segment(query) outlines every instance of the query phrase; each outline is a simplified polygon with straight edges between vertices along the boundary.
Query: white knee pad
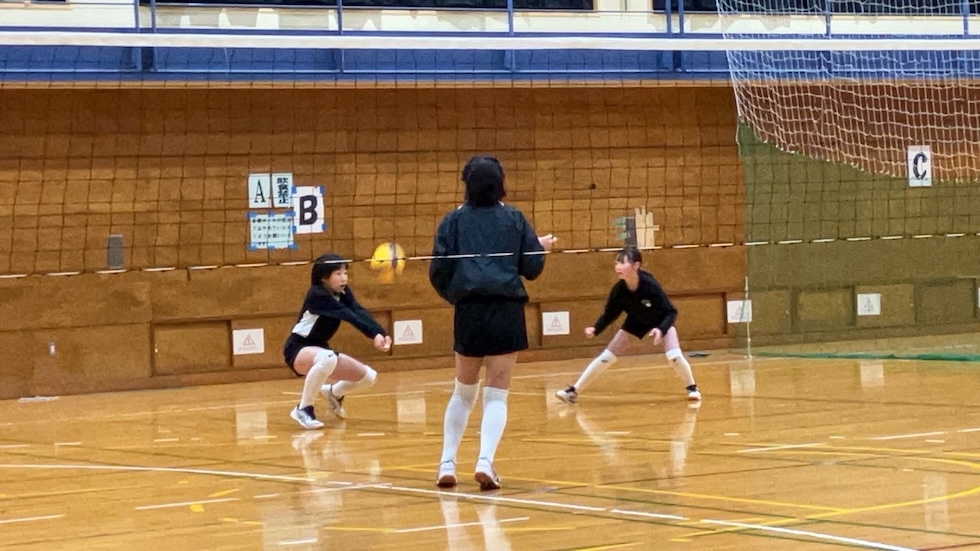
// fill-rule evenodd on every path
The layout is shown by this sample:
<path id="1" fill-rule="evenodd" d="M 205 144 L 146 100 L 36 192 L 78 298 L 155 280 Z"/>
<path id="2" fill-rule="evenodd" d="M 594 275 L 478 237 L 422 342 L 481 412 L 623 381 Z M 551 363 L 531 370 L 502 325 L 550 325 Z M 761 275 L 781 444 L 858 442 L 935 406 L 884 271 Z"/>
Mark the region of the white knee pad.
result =
<path id="1" fill-rule="evenodd" d="M 365 384 L 368 387 L 373 387 L 376 381 L 377 376 L 377 372 L 373 369 L 369 367 L 366 367 L 366 372 L 360 381 L 360 382 Z"/>
<path id="2" fill-rule="evenodd" d="M 673 362 L 680 358 L 683 358 L 683 353 L 680 348 L 676 348 L 665 351 L 665 354 L 668 361 Z"/>
<path id="3" fill-rule="evenodd" d="M 607 349 L 606 349 L 597 357 L 601 362 L 609 364 L 615 363 L 617 360 L 617 356 Z"/>
<path id="4" fill-rule="evenodd" d="M 338 362 L 338 357 L 332 350 L 324 349 L 315 354 L 313 369 L 319 369 L 325 371 L 327 378 L 335 369 Z"/>
<path id="5" fill-rule="evenodd" d="M 462 383 L 458 380 L 455 381 L 454 395 L 459 397 L 468 410 L 472 410 L 475 405 L 479 387 L 479 383 L 468 385 Z"/>

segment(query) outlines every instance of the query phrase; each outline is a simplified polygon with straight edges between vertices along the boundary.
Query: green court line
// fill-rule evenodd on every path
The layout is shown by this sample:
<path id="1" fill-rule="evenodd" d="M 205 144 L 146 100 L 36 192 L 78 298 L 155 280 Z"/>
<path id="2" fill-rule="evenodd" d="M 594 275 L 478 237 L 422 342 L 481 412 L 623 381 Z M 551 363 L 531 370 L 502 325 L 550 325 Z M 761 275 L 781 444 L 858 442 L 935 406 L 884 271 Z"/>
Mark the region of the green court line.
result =
<path id="1" fill-rule="evenodd" d="M 858 359 L 881 360 L 912 360 L 935 361 L 980 362 L 980 354 L 938 353 L 905 354 L 868 352 L 860 353 L 842 353 L 820 352 L 807 353 L 775 352 L 757 352 L 756 356 L 769 357 L 819 359 Z"/>

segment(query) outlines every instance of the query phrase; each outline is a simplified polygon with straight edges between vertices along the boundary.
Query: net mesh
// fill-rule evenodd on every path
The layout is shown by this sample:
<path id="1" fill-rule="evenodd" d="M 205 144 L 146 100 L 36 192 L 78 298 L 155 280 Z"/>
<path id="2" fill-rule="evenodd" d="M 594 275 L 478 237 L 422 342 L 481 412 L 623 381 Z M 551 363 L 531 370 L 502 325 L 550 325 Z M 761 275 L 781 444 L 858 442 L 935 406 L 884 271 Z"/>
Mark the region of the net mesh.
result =
<path id="1" fill-rule="evenodd" d="M 968 31 L 968 20 L 961 16 L 969 6 L 961 2 L 815 2 L 719 0 L 718 10 L 725 37 L 734 44 L 765 32 L 779 33 L 809 46 L 782 50 L 730 48 L 728 55 L 739 120 L 738 143 L 745 175 L 747 234 L 748 252 L 747 295 L 753 298 L 755 319 L 741 328 L 745 339 L 757 338 L 756 354 L 865 360 L 891 359 L 980 360 L 973 330 L 979 311 L 980 268 L 973 253 L 980 241 L 980 165 L 976 153 L 980 140 L 980 87 L 976 86 L 980 58 L 969 37 L 952 44 L 943 41 Z M 855 46 L 814 49 L 833 40 L 850 40 Z"/>
<path id="2" fill-rule="evenodd" d="M 930 146 L 933 173 L 936 180 L 962 181 L 975 179 L 980 171 L 980 160 L 973 149 L 980 140 L 980 87 L 976 84 L 980 68 L 980 54 L 966 42 L 961 49 L 917 50 L 912 46 L 872 51 L 841 49 L 814 52 L 789 49 L 783 51 L 735 50 L 727 52 L 740 118 L 764 141 L 789 152 L 861 168 L 869 172 L 907 178 L 909 147 Z M 872 39 L 887 31 L 890 35 L 929 33 L 933 35 L 963 34 L 964 19 L 950 16 L 960 14 L 964 4 L 958 0 L 935 2 L 846 2 L 857 15 L 833 18 L 833 25 L 826 24 L 825 2 L 803 4 L 789 0 L 719 0 L 718 7 L 725 38 L 736 40 L 758 36 L 766 26 L 764 21 L 778 22 L 778 32 L 802 35 L 818 42 L 829 33 Z M 870 19 L 863 14 L 890 13 Z M 832 1 L 831 6 L 846 4 Z"/>
<path id="3" fill-rule="evenodd" d="M 742 233 L 742 199 L 736 185 L 717 186 L 715 181 L 735 168 L 734 121 L 720 107 L 730 106 L 730 91 L 710 84 L 726 82 L 723 64 L 699 82 L 707 91 L 689 97 L 682 112 L 663 100 L 682 75 L 667 70 L 678 61 L 661 51 L 605 49 L 602 43 L 570 39 L 571 50 L 526 39 L 519 50 L 459 49 L 450 42 L 444 48 L 362 49 L 360 39 L 327 43 L 341 48 L 323 49 L 321 37 L 284 35 L 274 44 L 258 36 L 58 33 L 2 37 L 25 43 L 0 50 L 0 123 L 6 130 L 0 138 L 0 273 L 12 275 L 305 262 L 329 249 L 354 260 L 368 260 L 379 243 L 397 242 L 410 258 L 429 256 L 437 223 L 462 200 L 460 170 L 471 154 L 497 154 L 508 173 L 508 201 L 526 212 L 537 226 L 560 237 L 563 251 L 619 249 L 627 239 L 645 248 L 737 243 Z M 689 65 L 696 68 L 718 53 L 690 52 Z M 141 46 L 175 41 L 186 46 Z"/>

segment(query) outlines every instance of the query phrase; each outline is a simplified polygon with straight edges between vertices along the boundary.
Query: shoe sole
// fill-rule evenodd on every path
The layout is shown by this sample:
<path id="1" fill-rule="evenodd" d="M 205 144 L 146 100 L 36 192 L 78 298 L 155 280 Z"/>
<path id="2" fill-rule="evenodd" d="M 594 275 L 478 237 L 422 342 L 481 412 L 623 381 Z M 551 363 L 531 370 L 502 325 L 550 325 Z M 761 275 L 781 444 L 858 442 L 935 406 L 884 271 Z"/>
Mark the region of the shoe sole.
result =
<path id="1" fill-rule="evenodd" d="M 335 410 L 333 406 L 333 402 L 327 392 L 320 391 L 321 396 L 324 398 L 331 407 L 331 413 L 337 418 L 341 420 L 346 420 L 346 412 L 341 407 L 341 412 L 339 413 Z"/>
<path id="2" fill-rule="evenodd" d="M 561 400 L 566 403 L 572 404 L 576 403 L 577 399 L 578 398 L 573 398 L 561 395 L 556 393 L 556 396 Z"/>
<path id="3" fill-rule="evenodd" d="M 452 488 L 457 486 L 458 482 L 456 475 L 442 475 L 437 481 L 437 487 L 442 488 Z"/>
<path id="4" fill-rule="evenodd" d="M 305 424 L 299 419 L 294 410 L 290 413 L 290 417 L 299 424 L 302 428 L 309 430 L 315 430 L 323 427 L 324 426 L 322 422 L 319 422 L 319 425 L 315 426 L 309 426 Z"/>
<path id="5" fill-rule="evenodd" d="M 475 472 L 475 479 L 480 485 L 481 491 L 488 491 L 500 489 L 501 485 L 498 478 L 496 479 L 488 473 L 480 472 Z"/>

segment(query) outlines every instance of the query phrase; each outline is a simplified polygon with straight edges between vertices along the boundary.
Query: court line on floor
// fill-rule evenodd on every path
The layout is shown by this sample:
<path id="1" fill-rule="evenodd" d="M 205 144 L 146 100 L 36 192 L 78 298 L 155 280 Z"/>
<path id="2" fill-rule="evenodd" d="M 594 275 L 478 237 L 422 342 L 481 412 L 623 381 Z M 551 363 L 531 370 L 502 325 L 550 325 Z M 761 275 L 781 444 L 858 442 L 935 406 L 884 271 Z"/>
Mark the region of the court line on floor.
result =
<path id="1" fill-rule="evenodd" d="M 746 453 L 765 452 L 790 449 L 819 447 L 827 444 L 823 442 L 812 442 L 814 443 L 798 444 L 775 445 L 767 447 L 760 447 L 737 450 L 736 453 Z"/>
<path id="2" fill-rule="evenodd" d="M 234 471 L 226 471 L 190 468 L 162 467 L 146 467 L 126 465 L 92 465 L 70 464 L 0 464 L 0 468 L 19 469 L 43 469 L 66 470 L 98 470 L 144 472 L 162 472 L 192 474 L 208 475 L 238 478 L 248 478 L 260 480 L 269 480 L 285 482 L 313 482 L 317 480 L 306 477 L 283 475 L 272 475 Z"/>
<path id="3" fill-rule="evenodd" d="M 395 486 L 389 483 L 358 485 L 350 484 L 349 489 L 370 489 L 438 496 L 452 496 L 464 499 L 547 507 L 552 508 L 653 518 L 687 521 L 688 517 L 601 507 L 491 495 L 475 495 L 471 494 Z M 0 464 L 0 468 L 109 470 L 122 471 L 155 472 L 173 472 L 293 482 L 312 482 L 310 478 L 281 475 L 269 475 L 236 471 L 222 471 L 202 469 L 105 465 L 39 464 L 18 465 L 14 464 Z M 240 501 L 240 497 L 223 499 L 205 500 L 137 507 L 138 510 L 151 509 L 208 503 Z M 702 520 L 704 522 L 733 526 L 739 529 L 767 530 L 777 532 L 789 530 L 770 526 Z M 910 549 L 854 539 L 852 543 L 869 547 L 894 551 L 915 551 Z M 838 537 L 813 532 L 791 531 L 817 538 L 844 541 Z M 885 506 L 850 510 L 846 512 L 856 512 L 903 506 L 907 504 L 892 504 Z M 818 518 L 842 514 L 841 510 L 810 517 Z M 784 519 L 780 522 L 791 522 L 799 519 Z M 22 519 L 14 519 L 7 522 L 26 521 Z M 57 518 L 65 515 L 58 515 L 44 518 Z M 41 520 L 43 517 L 36 517 L 31 520 Z M 980 487 L 973 489 L 980 491 Z"/>
<path id="4" fill-rule="evenodd" d="M 816 532 L 737 522 L 733 522 L 708 519 L 702 519 L 701 523 L 714 524 L 751 530 L 764 531 L 831 541 L 864 547 L 889 551 L 917 551 L 916 549 L 892 545 L 873 541 L 847 537 L 837 536 Z"/>
<path id="5" fill-rule="evenodd" d="M 793 518 L 785 518 L 764 523 L 757 526 L 772 526 L 826 519 L 837 516 L 893 509 L 962 498 L 980 494 L 980 485 L 966 490 L 934 497 L 901 502 L 895 502 L 869 506 L 835 510 Z M 926 453 L 936 453 L 922 450 L 906 450 L 889 448 L 851 447 L 830 447 L 818 450 L 813 449 L 801 450 L 795 450 L 786 453 L 805 454 L 834 455 L 862 455 L 889 458 L 879 452 L 897 452 L 899 459 L 917 460 L 951 464 L 968 467 L 972 469 L 980 469 L 980 464 L 956 459 L 948 459 L 933 457 L 921 457 Z M 709 536 L 739 531 L 743 528 L 736 527 L 722 530 L 684 534 L 681 538 Z M 916 453 L 909 457 L 908 453 Z M 855 453 L 859 450 L 865 453 Z"/>
<path id="6" fill-rule="evenodd" d="M 723 360 L 719 360 L 704 362 L 698 362 L 691 365 L 695 367 L 725 365 L 752 362 L 756 362 L 760 363 L 780 360 L 780 358 L 740 358 L 742 359 Z M 561 372 L 551 372 L 536 374 L 520 375 L 511 377 L 512 380 L 519 379 L 548 378 L 560 376 L 580 375 L 582 370 L 580 369 L 575 371 Z M 658 363 L 654 365 L 615 368 L 615 372 L 628 372 L 650 370 L 665 369 L 670 367 L 669 364 L 664 364 Z M 429 385 L 440 384 L 452 384 L 452 381 L 444 383 L 428 383 Z"/>
<path id="7" fill-rule="evenodd" d="M 31 522 L 41 520 L 48 520 L 61 518 L 65 516 L 65 514 L 59 514 L 55 515 L 51 515 L 31 517 L 18 518 L 12 519 L 8 519 L 0 520 L 0 524 L 7 524 L 25 522 Z"/>
<path id="8" fill-rule="evenodd" d="M 392 533 L 399 534 L 406 533 L 412 533 L 436 530 L 443 530 L 451 528 L 460 528 L 472 526 L 483 526 L 483 521 L 472 522 L 451 524 L 444 524 L 421 527 L 401 529 L 394 529 L 389 532 Z M 500 524 L 512 522 L 526 521 L 531 519 L 527 516 L 522 517 L 515 517 L 496 520 L 496 523 Z"/>

